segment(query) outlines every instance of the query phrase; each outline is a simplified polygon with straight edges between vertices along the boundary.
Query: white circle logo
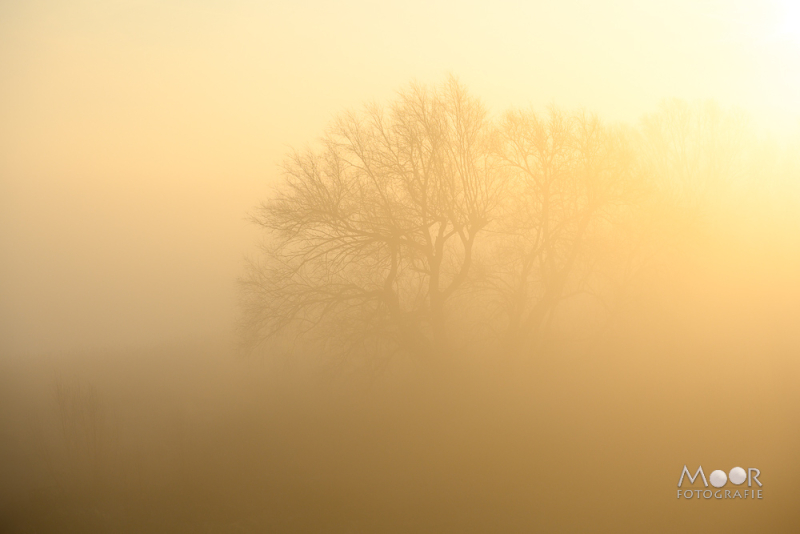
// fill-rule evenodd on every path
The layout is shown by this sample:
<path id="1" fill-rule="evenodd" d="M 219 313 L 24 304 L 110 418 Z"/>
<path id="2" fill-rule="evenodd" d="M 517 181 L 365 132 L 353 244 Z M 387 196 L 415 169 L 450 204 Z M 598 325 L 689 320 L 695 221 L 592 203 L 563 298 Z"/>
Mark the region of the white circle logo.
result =
<path id="1" fill-rule="evenodd" d="M 736 485 L 742 484 L 746 479 L 747 475 L 744 469 L 740 467 L 734 467 L 729 474 L 729 478 L 732 483 Z"/>
<path id="2" fill-rule="evenodd" d="M 727 482 L 727 476 L 722 470 L 716 470 L 711 473 L 709 478 L 711 485 L 716 488 L 720 488 L 724 486 Z"/>

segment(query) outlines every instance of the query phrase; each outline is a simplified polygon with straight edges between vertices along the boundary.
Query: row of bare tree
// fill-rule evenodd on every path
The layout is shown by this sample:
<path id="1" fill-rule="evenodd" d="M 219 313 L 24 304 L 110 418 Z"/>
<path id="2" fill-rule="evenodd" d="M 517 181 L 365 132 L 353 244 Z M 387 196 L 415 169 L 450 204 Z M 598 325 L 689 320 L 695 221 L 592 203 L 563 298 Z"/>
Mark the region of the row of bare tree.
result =
<path id="1" fill-rule="evenodd" d="M 369 106 L 362 112 L 341 115 L 315 149 L 292 153 L 284 166 L 284 178 L 253 219 L 268 232 L 262 256 L 251 263 L 243 280 L 244 329 L 252 343 L 282 336 L 314 344 L 314 350 L 379 360 L 398 351 L 435 358 L 481 344 L 501 349 L 505 355 L 526 357 L 537 353 L 561 310 L 584 308 L 607 325 L 621 308 L 644 272 L 657 266 L 659 254 L 677 236 L 691 235 L 710 204 L 707 198 L 735 185 L 741 173 L 747 128 L 742 117 L 710 105 L 692 106 L 678 101 L 668 102 L 636 128 L 609 124 L 586 112 L 511 110 L 495 121 L 456 79 L 435 87 L 412 85 L 388 107 Z"/>

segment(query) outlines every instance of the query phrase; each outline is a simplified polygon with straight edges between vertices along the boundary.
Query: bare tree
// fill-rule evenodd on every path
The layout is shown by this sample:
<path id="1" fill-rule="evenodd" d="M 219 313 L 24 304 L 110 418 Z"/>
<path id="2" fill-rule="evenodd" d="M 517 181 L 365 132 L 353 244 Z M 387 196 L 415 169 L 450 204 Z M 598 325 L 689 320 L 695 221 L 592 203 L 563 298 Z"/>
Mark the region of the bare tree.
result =
<path id="1" fill-rule="evenodd" d="M 473 255 L 499 203 L 502 180 L 491 153 L 486 110 L 453 78 L 437 88 L 410 86 L 389 109 L 371 105 L 362 113 L 348 113 L 339 118 L 322 140 L 320 149 L 294 153 L 283 166 L 285 179 L 273 198 L 262 205 L 254 220 L 269 232 L 264 262 L 252 263 L 243 282 L 248 330 L 263 339 L 283 330 L 305 335 L 317 333 L 328 347 L 350 353 L 364 347 L 406 350 L 418 354 L 433 354 L 448 350 L 448 302 L 465 285 L 473 265 Z"/>
<path id="2" fill-rule="evenodd" d="M 501 241 L 503 263 L 497 265 L 494 275 L 495 285 L 503 301 L 503 314 L 507 320 L 504 337 L 508 350 L 530 354 L 535 349 L 544 331 L 553 319 L 556 309 L 564 299 L 576 294 L 593 292 L 589 284 L 594 269 L 592 243 L 602 239 L 610 231 L 613 215 L 632 199 L 635 190 L 633 156 L 628 138 L 623 130 L 606 126 L 595 116 L 584 113 L 569 114 L 553 108 L 544 116 L 534 112 L 513 111 L 506 114 L 499 128 L 497 154 L 511 176 L 502 228 L 505 239 Z"/>
<path id="3" fill-rule="evenodd" d="M 687 251 L 696 246 L 715 222 L 729 226 L 747 206 L 741 204 L 744 187 L 754 174 L 746 168 L 748 146 L 752 145 L 745 115 L 735 110 L 723 110 L 715 102 L 691 103 L 676 99 L 663 101 L 657 111 L 643 117 L 638 129 L 630 139 L 635 154 L 636 200 L 619 214 L 617 233 L 603 249 L 605 257 L 601 272 L 607 288 L 604 302 L 612 319 L 619 315 L 631 297 L 646 297 L 643 293 L 655 294 L 670 286 L 667 264 L 674 270 L 676 258 L 695 257 Z"/>
<path id="4" fill-rule="evenodd" d="M 712 101 L 693 104 L 677 99 L 663 101 L 658 111 L 645 116 L 641 122 L 641 159 L 646 166 L 660 197 L 674 208 L 690 212 L 708 208 L 709 203 L 725 199 L 726 190 L 736 185 L 744 175 L 745 147 L 749 145 L 747 122 L 742 112 L 724 110 Z"/>

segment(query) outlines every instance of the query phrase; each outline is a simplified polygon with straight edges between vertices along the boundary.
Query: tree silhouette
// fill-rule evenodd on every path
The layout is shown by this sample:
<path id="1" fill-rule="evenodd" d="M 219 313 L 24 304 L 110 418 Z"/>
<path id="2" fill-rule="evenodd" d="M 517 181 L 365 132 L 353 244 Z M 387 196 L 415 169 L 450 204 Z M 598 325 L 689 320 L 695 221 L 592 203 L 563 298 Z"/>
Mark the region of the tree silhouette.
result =
<path id="1" fill-rule="evenodd" d="M 592 291 L 590 283 L 594 267 L 593 247 L 609 233 L 615 213 L 632 200 L 635 190 L 633 156 L 628 138 L 623 130 L 607 127 L 595 116 L 580 112 L 571 115 L 553 108 L 544 116 L 532 112 L 512 111 L 504 116 L 498 128 L 497 156 L 510 174 L 502 225 L 504 237 L 502 261 L 494 270 L 498 294 L 503 297 L 507 322 L 504 335 L 507 349 L 527 353 L 534 350 L 546 327 L 552 321 L 557 307 L 567 297 Z"/>
<path id="2" fill-rule="evenodd" d="M 348 113 L 336 120 L 317 150 L 293 153 L 284 166 L 285 180 L 274 198 L 263 204 L 254 220 L 272 235 L 265 262 L 251 264 L 244 286 L 249 331 L 268 336 L 281 331 L 320 335 L 327 345 L 349 353 L 360 349 L 402 349 L 423 355 L 448 350 L 448 300 L 465 284 L 473 265 L 473 255 L 499 203 L 503 182 L 491 152 L 490 131 L 485 109 L 453 78 L 433 89 L 415 85 L 403 93 L 389 109 L 371 105 L 362 113 Z"/>
<path id="3" fill-rule="evenodd" d="M 639 130 L 604 123 L 594 114 L 550 109 L 544 114 L 513 109 L 492 122 L 483 106 L 453 77 L 437 87 L 409 86 L 390 107 L 368 106 L 361 112 L 349 112 L 336 119 L 316 148 L 291 154 L 283 166 L 284 178 L 271 199 L 261 205 L 254 219 L 270 236 L 262 259 L 251 263 L 243 281 L 246 330 L 255 342 L 285 333 L 318 344 L 314 350 L 364 356 L 374 362 L 399 350 L 435 359 L 480 342 L 513 356 L 529 357 L 541 350 L 559 310 L 582 307 L 612 317 L 638 278 L 653 262 L 668 234 L 664 227 L 682 219 L 688 226 L 712 193 L 736 171 L 741 141 L 738 117 L 711 105 L 692 107 L 677 101 L 666 102 L 658 113 L 645 117 Z"/>

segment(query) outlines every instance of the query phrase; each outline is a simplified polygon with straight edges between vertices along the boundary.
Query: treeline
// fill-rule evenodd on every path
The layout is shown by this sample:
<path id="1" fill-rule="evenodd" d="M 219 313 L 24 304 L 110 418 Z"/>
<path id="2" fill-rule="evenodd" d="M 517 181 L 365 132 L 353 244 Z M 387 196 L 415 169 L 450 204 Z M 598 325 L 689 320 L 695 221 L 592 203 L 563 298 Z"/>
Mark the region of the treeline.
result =
<path id="1" fill-rule="evenodd" d="M 756 212 L 775 212 L 775 199 L 796 191 L 796 151 L 759 141 L 745 115 L 708 103 L 667 102 L 635 126 L 609 123 L 586 111 L 511 109 L 496 118 L 454 78 L 436 87 L 411 85 L 387 106 L 371 106 L 339 116 L 315 147 L 291 153 L 283 166 L 283 179 L 253 218 L 267 234 L 262 256 L 251 262 L 242 280 L 243 330 L 249 345 L 296 346 L 354 361 L 378 364 L 397 352 L 430 358 L 499 349 L 507 358 L 531 358 L 546 347 L 554 332 L 593 333 L 608 332 L 642 295 L 657 290 L 668 256 L 697 241 L 717 224 L 732 229 Z"/>

